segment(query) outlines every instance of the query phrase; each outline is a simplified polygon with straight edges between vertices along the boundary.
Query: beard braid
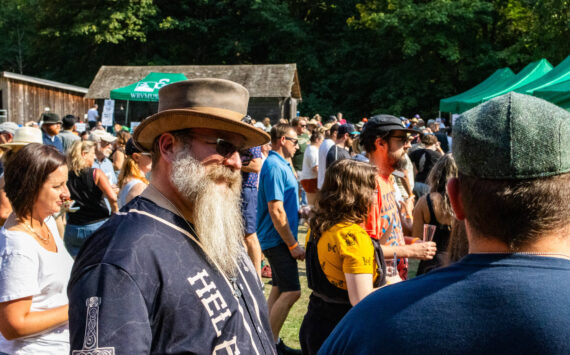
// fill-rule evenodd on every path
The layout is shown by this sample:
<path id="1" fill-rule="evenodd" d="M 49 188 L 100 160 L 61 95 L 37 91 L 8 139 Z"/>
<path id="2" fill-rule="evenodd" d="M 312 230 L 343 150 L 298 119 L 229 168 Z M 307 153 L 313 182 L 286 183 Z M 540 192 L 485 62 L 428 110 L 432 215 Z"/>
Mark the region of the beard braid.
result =
<path id="1" fill-rule="evenodd" d="M 231 278 L 237 275 L 238 260 L 243 256 L 243 239 L 244 231 L 240 205 L 241 175 L 239 171 L 234 171 L 222 165 L 213 165 L 208 168 L 204 167 L 200 162 L 190 155 L 189 149 L 185 148 L 182 152 L 178 153 L 172 167 L 172 182 L 182 195 L 193 204 L 193 223 L 208 260 L 213 266 L 218 265 L 222 273 Z"/>

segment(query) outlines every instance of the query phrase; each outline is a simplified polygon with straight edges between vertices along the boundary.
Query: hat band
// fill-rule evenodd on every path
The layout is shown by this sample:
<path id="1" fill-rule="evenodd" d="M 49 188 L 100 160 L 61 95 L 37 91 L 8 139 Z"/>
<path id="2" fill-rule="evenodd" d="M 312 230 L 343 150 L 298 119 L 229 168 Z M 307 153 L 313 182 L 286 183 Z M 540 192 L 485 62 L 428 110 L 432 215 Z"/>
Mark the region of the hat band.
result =
<path id="1" fill-rule="evenodd" d="M 196 112 L 206 114 L 228 118 L 233 120 L 240 121 L 245 115 L 245 114 L 230 110 L 221 108 L 213 107 L 203 107 L 198 106 L 194 107 L 186 108 L 171 109 L 174 110 L 184 110 Z M 165 110 L 160 112 L 163 113 L 170 110 Z"/>

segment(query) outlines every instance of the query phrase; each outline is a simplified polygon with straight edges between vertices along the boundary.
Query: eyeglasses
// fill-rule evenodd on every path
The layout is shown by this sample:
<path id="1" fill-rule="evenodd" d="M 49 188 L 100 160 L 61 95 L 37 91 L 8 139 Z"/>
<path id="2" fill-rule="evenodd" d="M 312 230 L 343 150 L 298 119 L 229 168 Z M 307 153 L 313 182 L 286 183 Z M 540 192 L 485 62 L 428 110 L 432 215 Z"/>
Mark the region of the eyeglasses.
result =
<path id="1" fill-rule="evenodd" d="M 406 135 L 404 136 L 392 136 L 389 138 L 393 138 L 399 141 L 400 143 L 405 144 L 408 142 L 408 136 Z"/>
<path id="2" fill-rule="evenodd" d="M 284 136 L 285 139 L 290 141 L 294 144 L 292 145 L 297 145 L 298 141 L 298 139 L 286 136 Z"/>
<path id="3" fill-rule="evenodd" d="M 304 125 L 302 124 L 298 125 L 303 128 L 307 127 L 307 126 L 305 123 Z"/>

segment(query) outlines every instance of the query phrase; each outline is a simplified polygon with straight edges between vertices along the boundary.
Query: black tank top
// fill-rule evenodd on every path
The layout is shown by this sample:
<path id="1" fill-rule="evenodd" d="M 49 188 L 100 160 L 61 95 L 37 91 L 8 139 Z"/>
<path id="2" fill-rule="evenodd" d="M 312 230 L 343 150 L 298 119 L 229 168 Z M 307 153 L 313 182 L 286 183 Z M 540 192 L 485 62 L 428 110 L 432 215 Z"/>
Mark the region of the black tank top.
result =
<path id="1" fill-rule="evenodd" d="M 436 229 L 433 239 L 437 246 L 437 250 L 436 254 L 432 260 L 422 260 L 418 267 L 417 275 L 423 274 L 441 266 L 446 261 L 447 255 L 446 251 L 449 242 L 451 227 L 450 225 L 440 224 L 436 219 L 430 194 L 426 194 L 426 200 L 430 216 L 430 224 L 435 225 Z"/>
<path id="2" fill-rule="evenodd" d="M 73 171 L 69 171 L 67 185 L 70 192 L 71 198 L 75 203 L 74 207 L 80 207 L 78 211 L 72 213 L 68 213 L 68 223 L 74 225 L 85 225 L 94 223 L 110 217 L 110 212 L 104 200 L 102 192 L 95 183 L 94 178 L 94 168 L 85 168 L 78 177 Z"/>

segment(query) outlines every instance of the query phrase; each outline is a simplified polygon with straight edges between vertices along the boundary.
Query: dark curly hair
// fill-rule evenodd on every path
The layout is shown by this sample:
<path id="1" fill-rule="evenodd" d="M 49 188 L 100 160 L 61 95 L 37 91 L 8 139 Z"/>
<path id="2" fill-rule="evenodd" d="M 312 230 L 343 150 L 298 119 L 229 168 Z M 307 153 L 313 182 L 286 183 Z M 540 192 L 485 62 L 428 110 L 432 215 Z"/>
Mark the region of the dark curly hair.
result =
<path id="1" fill-rule="evenodd" d="M 358 223 L 363 222 L 367 217 L 370 207 L 374 200 L 374 192 L 376 188 L 376 180 L 377 168 L 370 164 L 349 159 L 336 160 L 327 170 L 323 185 L 317 196 L 317 201 L 315 210 L 309 223 L 314 239 L 318 240 L 321 234 L 340 222 Z"/>

